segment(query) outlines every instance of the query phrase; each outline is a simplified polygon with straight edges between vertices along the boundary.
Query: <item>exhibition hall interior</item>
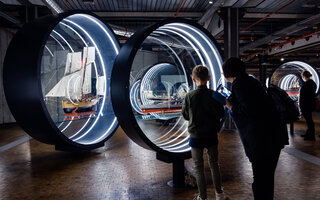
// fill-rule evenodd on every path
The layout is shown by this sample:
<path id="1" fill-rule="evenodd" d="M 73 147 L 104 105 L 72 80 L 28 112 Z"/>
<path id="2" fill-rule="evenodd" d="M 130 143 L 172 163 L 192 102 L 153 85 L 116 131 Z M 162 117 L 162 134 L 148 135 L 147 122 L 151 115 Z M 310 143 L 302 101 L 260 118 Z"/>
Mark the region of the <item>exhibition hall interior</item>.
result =
<path id="1" fill-rule="evenodd" d="M 221 199 L 212 179 L 208 155 L 204 153 L 204 172 L 207 191 L 206 199 L 202 197 L 197 182 L 198 172 L 194 162 L 194 144 L 189 132 L 191 122 L 183 115 L 189 93 L 198 89 L 193 72 L 194 66 L 205 65 L 209 76 L 206 86 L 218 95 L 218 87 L 230 90 L 231 98 L 220 96 L 223 100 L 219 102 L 213 94 L 211 100 L 224 109 L 218 132 L 218 155 L 223 193 L 229 200 L 271 200 L 272 198 L 258 198 L 253 182 L 257 183 L 258 178 L 253 176 L 254 162 L 248 156 L 246 139 L 237 123 L 235 111 L 227 106 L 236 95 L 237 76 L 232 84 L 225 73 L 224 62 L 231 57 L 238 57 L 246 65 L 246 74 L 266 91 L 270 88 L 279 88 L 298 111 L 298 117 L 286 122 L 288 142 L 281 150 L 274 177 L 274 200 L 320 200 L 320 98 L 319 94 L 320 44 L 320 0 L 63 0 L 0 0 L 0 200 L 127 200 L 154 200 Z M 308 71 L 314 85 L 312 114 L 308 115 L 301 108 L 302 91 L 308 81 L 303 74 Z M 254 132 L 254 138 L 262 143 L 270 137 L 260 133 L 267 132 L 262 128 Z M 314 124 L 314 135 L 310 136 L 310 117 Z M 254 86 L 246 88 L 250 97 Z M 244 118 L 251 118 L 243 107 Z M 264 148 L 264 155 L 269 155 L 270 148 Z M 265 109 L 261 108 L 254 111 L 261 114 Z M 271 117 L 275 121 L 279 118 L 276 114 Z"/>

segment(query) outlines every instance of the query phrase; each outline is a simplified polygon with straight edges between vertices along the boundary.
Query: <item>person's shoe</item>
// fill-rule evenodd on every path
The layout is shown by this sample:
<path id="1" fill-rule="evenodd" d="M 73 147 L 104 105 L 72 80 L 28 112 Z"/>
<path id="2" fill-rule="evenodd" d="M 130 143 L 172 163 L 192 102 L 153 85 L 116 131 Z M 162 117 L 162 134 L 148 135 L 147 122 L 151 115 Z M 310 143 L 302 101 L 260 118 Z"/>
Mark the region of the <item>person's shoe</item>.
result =
<path id="1" fill-rule="evenodd" d="M 315 137 L 310 137 L 308 136 L 303 138 L 305 139 L 303 140 L 308 141 L 315 141 Z"/>
<path id="2" fill-rule="evenodd" d="M 208 200 L 206 199 L 201 198 L 199 194 L 196 194 L 194 198 L 192 199 L 195 200 Z"/>
<path id="3" fill-rule="evenodd" d="M 224 192 L 222 190 L 222 193 L 217 193 L 216 191 L 215 196 L 216 194 L 216 200 L 230 200 L 230 198 L 226 196 Z"/>

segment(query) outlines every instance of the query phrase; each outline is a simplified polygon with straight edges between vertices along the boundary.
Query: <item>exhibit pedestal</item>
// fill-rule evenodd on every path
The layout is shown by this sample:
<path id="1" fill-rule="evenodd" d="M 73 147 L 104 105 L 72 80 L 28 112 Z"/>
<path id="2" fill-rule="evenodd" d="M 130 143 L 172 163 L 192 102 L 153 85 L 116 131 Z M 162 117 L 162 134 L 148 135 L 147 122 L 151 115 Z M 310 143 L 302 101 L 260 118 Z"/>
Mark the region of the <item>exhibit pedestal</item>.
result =
<path id="1" fill-rule="evenodd" d="M 185 178 L 185 172 L 184 163 L 184 159 L 171 157 L 157 152 L 156 157 L 159 160 L 168 163 L 172 163 L 172 180 L 168 181 L 168 185 L 171 187 L 186 187 Z"/>

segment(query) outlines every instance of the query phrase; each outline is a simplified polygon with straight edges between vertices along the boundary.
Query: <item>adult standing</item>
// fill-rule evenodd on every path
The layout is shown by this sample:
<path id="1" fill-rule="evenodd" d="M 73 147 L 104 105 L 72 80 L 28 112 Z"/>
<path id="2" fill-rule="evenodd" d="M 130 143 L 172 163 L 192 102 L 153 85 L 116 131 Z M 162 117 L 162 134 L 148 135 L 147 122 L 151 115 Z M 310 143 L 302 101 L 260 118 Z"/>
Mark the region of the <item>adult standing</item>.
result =
<path id="1" fill-rule="evenodd" d="M 253 181 L 252 188 L 255 200 L 272 200 L 274 193 L 274 175 L 281 150 L 288 141 L 286 125 L 280 122 L 279 116 L 276 112 L 273 102 L 259 81 L 249 76 L 245 71 L 245 64 L 238 58 L 230 58 L 223 63 L 223 73 L 228 82 L 232 83 L 232 94 L 226 102 L 226 107 L 231 110 L 233 119 L 236 125 L 247 156 L 252 165 L 254 183 Z"/>
<path id="2" fill-rule="evenodd" d="M 306 121 L 307 125 L 307 129 L 306 133 L 301 136 L 304 136 L 304 140 L 310 140 L 314 141 L 315 139 L 315 130 L 314 123 L 312 117 L 312 111 L 315 110 L 316 85 L 314 81 L 311 78 L 312 74 L 308 71 L 304 71 L 301 75 L 304 82 L 301 88 L 300 89 L 299 100 L 299 104 L 302 114 L 304 117 Z"/>

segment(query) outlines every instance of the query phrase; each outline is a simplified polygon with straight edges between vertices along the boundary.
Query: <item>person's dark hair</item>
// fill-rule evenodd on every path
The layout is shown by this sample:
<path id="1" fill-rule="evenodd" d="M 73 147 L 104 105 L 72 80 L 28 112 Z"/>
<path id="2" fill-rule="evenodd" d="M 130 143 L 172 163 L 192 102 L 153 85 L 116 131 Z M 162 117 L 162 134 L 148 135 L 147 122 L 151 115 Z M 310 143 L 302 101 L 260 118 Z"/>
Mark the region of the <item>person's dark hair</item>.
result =
<path id="1" fill-rule="evenodd" d="M 224 62 L 222 67 L 223 69 L 224 76 L 227 78 L 232 77 L 237 77 L 246 74 L 245 70 L 246 68 L 245 64 L 240 59 L 235 57 L 231 57 Z"/>
<path id="2" fill-rule="evenodd" d="M 313 75 L 308 71 L 303 71 L 302 76 L 306 76 L 304 77 L 309 78 Z"/>
<path id="3" fill-rule="evenodd" d="M 200 65 L 196 65 L 198 66 L 195 66 L 192 72 L 192 74 L 193 78 L 201 81 L 205 81 L 208 80 L 209 72 L 207 67 Z"/>

